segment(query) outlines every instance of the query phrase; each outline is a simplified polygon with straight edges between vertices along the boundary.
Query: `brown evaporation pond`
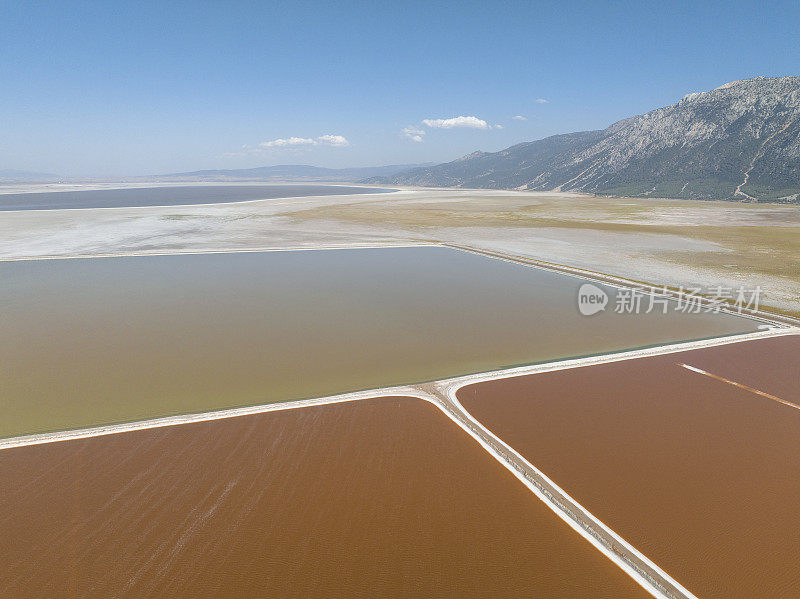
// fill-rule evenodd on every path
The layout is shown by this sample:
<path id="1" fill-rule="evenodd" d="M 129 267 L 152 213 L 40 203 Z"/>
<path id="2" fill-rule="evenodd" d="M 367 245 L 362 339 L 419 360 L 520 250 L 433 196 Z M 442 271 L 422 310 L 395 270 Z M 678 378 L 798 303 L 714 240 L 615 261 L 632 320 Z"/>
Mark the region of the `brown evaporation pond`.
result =
<path id="1" fill-rule="evenodd" d="M 326 395 L 443 378 L 540 361 L 755 330 L 755 320 L 712 314 L 614 314 L 612 297 L 608 311 L 591 317 L 581 316 L 576 305 L 581 279 L 441 247 L 241 253 L 0 262 L 0 410 L 0 437 Z"/>
<path id="2" fill-rule="evenodd" d="M 646 597 L 637 584 L 552 513 L 542 502 L 433 405 L 414 398 L 384 398 L 277 412 L 0 451 L 0 475 L 5 487 L 0 499 L 0 595 L 6 597 L 80 596 L 229 597 L 385 596 L 462 597 Z"/>
<path id="3" fill-rule="evenodd" d="M 700 597 L 800 597 L 800 542 L 800 411 L 759 394 L 681 367 L 681 362 L 785 400 L 800 404 L 800 337 L 794 336 L 731 344 L 725 346 L 469 385 L 458 392 L 459 400 L 472 415 L 537 466 L 581 504 Z"/>

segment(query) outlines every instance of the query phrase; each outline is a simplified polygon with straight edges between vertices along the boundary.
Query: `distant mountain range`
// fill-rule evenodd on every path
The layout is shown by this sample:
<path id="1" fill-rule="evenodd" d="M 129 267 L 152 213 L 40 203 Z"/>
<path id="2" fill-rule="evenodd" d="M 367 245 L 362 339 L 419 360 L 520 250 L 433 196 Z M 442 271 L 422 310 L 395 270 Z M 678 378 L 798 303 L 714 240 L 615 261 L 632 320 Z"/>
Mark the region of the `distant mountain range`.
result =
<path id="1" fill-rule="evenodd" d="M 0 182 L 49 182 L 58 180 L 62 178 L 57 175 L 49 173 L 42 173 L 18 170 L 10 169 L 0 169 Z"/>
<path id="2" fill-rule="evenodd" d="M 208 170 L 152 176 L 147 179 L 176 181 L 176 180 L 199 181 L 254 181 L 277 182 L 354 182 L 375 177 L 389 177 L 410 169 L 432 166 L 433 163 L 335 169 L 303 165 L 287 165 L 269 166 L 245 169 L 217 170 Z"/>
<path id="3" fill-rule="evenodd" d="M 730 82 L 709 92 L 689 94 L 675 104 L 620 121 L 603 130 L 565 134 L 516 145 L 496 153 L 477 152 L 445 164 L 408 170 L 399 174 L 368 178 L 367 182 L 381 184 L 501 189 L 574 191 L 602 194 L 678 198 L 797 202 L 800 194 L 800 77 L 759 78 Z"/>
<path id="4" fill-rule="evenodd" d="M 78 178 L 64 177 L 53 174 L 6 169 L 0 169 L 0 183 L 46 183 L 60 181 L 66 181 L 72 183 L 89 183 L 122 181 L 127 182 L 227 182 L 243 181 L 262 182 L 333 182 L 338 183 L 347 182 L 351 183 L 374 177 L 389 177 L 401 172 L 411 169 L 431 166 L 436 163 L 410 164 L 334 169 L 304 165 L 285 165 L 258 167 L 249 169 L 205 170 L 191 172 L 117 178 Z"/>

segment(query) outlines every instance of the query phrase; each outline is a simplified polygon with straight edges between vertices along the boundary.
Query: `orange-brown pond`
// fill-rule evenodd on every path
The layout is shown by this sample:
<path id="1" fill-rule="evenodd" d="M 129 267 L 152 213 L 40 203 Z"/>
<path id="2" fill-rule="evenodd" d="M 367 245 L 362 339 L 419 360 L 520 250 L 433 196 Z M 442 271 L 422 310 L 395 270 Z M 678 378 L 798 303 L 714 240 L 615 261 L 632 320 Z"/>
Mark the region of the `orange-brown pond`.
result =
<path id="1" fill-rule="evenodd" d="M 0 451 L 0 564 L 0 597 L 254 597 L 377 597 L 645 597 L 640 587 L 558 518 L 523 485 L 433 405 L 415 398 L 383 398 L 285 411 Z"/>
<path id="2" fill-rule="evenodd" d="M 579 502 L 699 597 L 800 597 L 800 509 L 800 410 L 730 383 L 736 382 L 783 400 L 798 402 L 800 379 L 800 337 L 794 336 L 732 344 L 720 347 L 475 384 L 461 389 L 457 395 L 467 410 L 549 476 Z M 687 364 L 720 377 L 716 378 L 686 369 L 679 364 Z"/>
<path id="3" fill-rule="evenodd" d="M 581 279 L 441 247 L 184 255 L 0 262 L 0 437 L 318 396 L 430 380 L 560 358 L 754 330 L 756 321 L 717 314 L 614 314 L 614 288 L 604 287 L 611 297 L 609 310 L 591 317 L 581 316 L 576 306 Z"/>

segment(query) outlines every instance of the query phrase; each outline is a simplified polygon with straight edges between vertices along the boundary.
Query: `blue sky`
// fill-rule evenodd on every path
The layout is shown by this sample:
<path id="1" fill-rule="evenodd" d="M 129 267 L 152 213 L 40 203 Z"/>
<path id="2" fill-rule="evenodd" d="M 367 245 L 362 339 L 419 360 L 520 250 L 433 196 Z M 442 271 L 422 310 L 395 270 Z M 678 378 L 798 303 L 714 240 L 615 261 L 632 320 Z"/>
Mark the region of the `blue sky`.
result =
<path id="1" fill-rule="evenodd" d="M 689 92 L 706 90 L 738 78 L 800 74 L 800 2 L 475 2 L 230 2 L 4 2 L 0 8 L 0 169 L 23 169 L 77 176 L 121 176 L 213 168 L 234 168 L 293 163 L 338 167 L 450 160 L 475 150 L 495 151 L 516 143 L 571 131 L 602 128 L 619 119 L 673 103 Z"/>

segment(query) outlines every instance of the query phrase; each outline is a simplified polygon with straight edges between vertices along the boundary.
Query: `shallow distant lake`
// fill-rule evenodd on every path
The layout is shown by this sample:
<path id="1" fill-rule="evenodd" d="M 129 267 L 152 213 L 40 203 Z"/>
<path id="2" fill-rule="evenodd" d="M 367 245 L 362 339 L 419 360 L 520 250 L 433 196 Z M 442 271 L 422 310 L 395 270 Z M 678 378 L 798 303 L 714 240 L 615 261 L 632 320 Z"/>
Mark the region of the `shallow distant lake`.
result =
<path id="1" fill-rule="evenodd" d="M 157 256 L 0 262 L 0 437 L 182 413 L 335 394 L 355 390 L 431 380 L 537 362 L 756 330 L 756 321 L 731 315 L 667 313 L 616 314 L 610 309 L 593 316 L 582 316 L 576 307 L 581 279 L 446 248 L 417 247 Z M 601 286 L 610 294 L 613 307 L 615 288 Z"/>
<path id="2" fill-rule="evenodd" d="M 376 193 L 386 193 L 394 190 L 388 189 L 348 186 L 319 185 L 216 185 L 214 186 L 180 186 L 137 188 L 6 194 L 0 194 L 0 211 L 124 207 L 162 206 L 207 204 L 307 196 L 365 194 Z"/>

